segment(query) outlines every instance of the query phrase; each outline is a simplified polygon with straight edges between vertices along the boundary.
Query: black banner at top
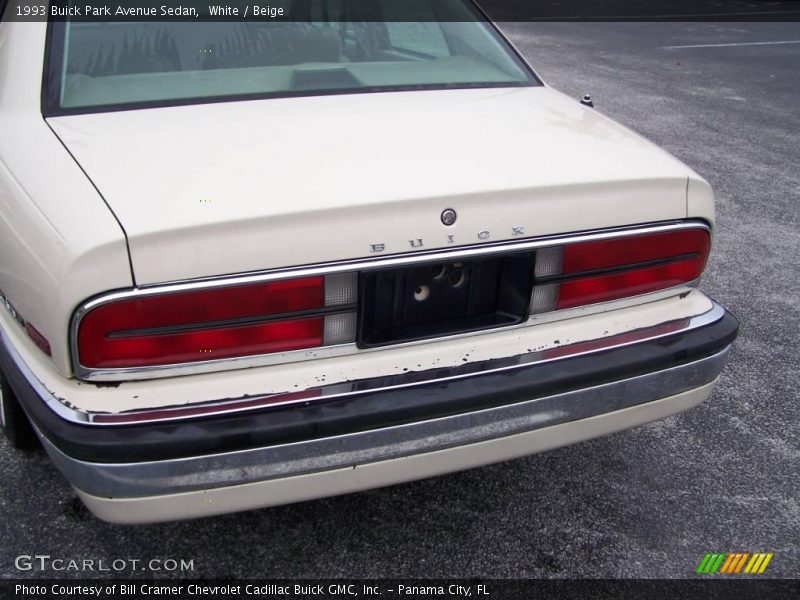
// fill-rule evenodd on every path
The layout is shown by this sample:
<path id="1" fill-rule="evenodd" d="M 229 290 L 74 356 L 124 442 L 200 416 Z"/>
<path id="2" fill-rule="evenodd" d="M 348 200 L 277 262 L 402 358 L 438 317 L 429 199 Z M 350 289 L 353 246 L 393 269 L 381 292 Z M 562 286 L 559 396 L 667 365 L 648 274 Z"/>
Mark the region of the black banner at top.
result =
<path id="1" fill-rule="evenodd" d="M 800 21 L 800 0 L 476 0 L 342 0 L 148 0 L 0 0 L 4 7 L 3 21 L 22 21 L 64 20 L 122 22 L 127 21 L 306 21 L 323 19 L 327 21 L 433 21 L 464 20 L 463 5 L 478 4 L 492 20 L 503 22 L 559 21 Z"/>

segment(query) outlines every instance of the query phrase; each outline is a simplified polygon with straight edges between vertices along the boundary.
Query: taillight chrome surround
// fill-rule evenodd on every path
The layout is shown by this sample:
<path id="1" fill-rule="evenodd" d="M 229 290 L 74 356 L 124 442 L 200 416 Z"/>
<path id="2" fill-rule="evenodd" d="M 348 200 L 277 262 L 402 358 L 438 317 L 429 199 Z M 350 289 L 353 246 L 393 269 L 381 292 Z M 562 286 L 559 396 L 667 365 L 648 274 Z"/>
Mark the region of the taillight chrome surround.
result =
<path id="1" fill-rule="evenodd" d="M 499 254 L 537 250 L 536 277 L 543 283 L 535 285 L 531 300 L 531 319 L 513 327 L 524 327 L 540 321 L 544 312 L 567 316 L 571 307 L 558 305 L 558 298 L 549 282 L 571 279 L 562 273 L 563 255 L 558 249 L 573 245 L 624 239 L 637 236 L 696 230 L 705 232 L 710 238 L 710 229 L 704 221 L 685 221 L 645 226 L 636 226 L 505 242 L 489 243 L 447 250 L 434 250 L 382 257 L 334 262 L 299 268 L 276 269 L 268 272 L 160 285 L 108 293 L 87 301 L 76 310 L 72 320 L 70 340 L 74 373 L 80 379 L 94 381 L 113 381 L 136 380 L 238 369 L 382 350 L 419 343 L 430 343 L 431 339 L 374 349 L 358 349 L 349 334 L 355 331 L 356 312 L 354 287 L 358 272 L 488 256 Z M 325 334 L 328 344 L 301 349 L 262 354 L 170 364 L 151 365 L 138 367 L 100 368 L 83 365 L 79 357 L 78 337 L 82 321 L 88 313 L 107 304 L 144 298 L 275 282 L 323 276 L 329 281 L 347 282 L 338 293 L 349 300 L 331 300 L 337 293 L 326 289 Z M 579 307 L 583 310 L 600 311 L 605 300 Z M 480 335 L 494 330 L 457 335 Z M 443 336 L 433 340 L 447 339 L 454 336 Z M 635 295 L 647 294 L 647 289 Z M 678 285 L 691 285 L 690 281 Z"/>

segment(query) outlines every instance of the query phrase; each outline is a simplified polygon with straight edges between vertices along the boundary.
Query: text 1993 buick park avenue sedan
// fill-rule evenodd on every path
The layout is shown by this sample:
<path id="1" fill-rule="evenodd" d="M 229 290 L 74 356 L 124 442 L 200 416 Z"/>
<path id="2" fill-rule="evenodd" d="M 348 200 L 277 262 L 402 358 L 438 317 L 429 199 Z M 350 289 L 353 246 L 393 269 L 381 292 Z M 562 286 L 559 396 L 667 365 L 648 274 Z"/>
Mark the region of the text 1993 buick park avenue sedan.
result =
<path id="1" fill-rule="evenodd" d="M 35 436 L 90 510 L 104 520 L 132 523 L 187 518 L 268 506 L 374 488 L 523 456 L 657 420 L 695 406 L 710 395 L 738 329 L 736 319 L 695 287 L 707 263 L 714 225 L 713 191 L 695 172 L 631 131 L 545 85 L 489 21 L 468 0 L 414 0 L 415 9 L 433 16 L 415 23 L 363 18 L 353 11 L 364 3 L 308 1 L 294 0 L 307 18 L 282 22 L 4 22 L 0 27 L 0 347 L 4 424 L 11 442 L 23 446 Z"/>

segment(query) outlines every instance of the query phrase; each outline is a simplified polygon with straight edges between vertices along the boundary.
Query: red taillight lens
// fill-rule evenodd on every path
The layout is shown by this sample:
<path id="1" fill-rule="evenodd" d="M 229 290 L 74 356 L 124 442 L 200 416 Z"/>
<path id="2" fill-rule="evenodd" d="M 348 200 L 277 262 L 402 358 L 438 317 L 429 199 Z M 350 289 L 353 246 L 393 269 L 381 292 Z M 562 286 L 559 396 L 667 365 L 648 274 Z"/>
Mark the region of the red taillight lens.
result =
<path id="1" fill-rule="evenodd" d="M 342 343 L 354 335 L 354 320 L 343 308 L 354 301 L 355 276 L 325 276 L 141 296 L 103 304 L 85 314 L 79 324 L 77 340 L 78 358 L 83 367 L 93 369 L 106 368 L 111 369 L 180 364 L 263 354 L 318 347 L 326 343 Z M 332 306 L 341 306 L 344 312 L 329 312 Z"/>
<path id="2" fill-rule="evenodd" d="M 685 260 L 683 261 L 653 267 L 641 268 L 612 274 L 581 278 L 561 283 L 557 308 L 561 309 L 622 298 L 676 286 L 691 281 L 699 276 L 702 270 L 698 268 L 697 261 Z"/>
<path id="3" fill-rule="evenodd" d="M 703 258 L 702 270 L 709 251 L 710 239 L 707 230 L 693 229 L 672 231 L 629 237 L 573 244 L 565 246 L 562 268 L 562 274 L 574 274 L 658 261 L 675 260 L 683 256 L 688 257 L 692 255 Z"/>
<path id="4" fill-rule="evenodd" d="M 261 317 L 274 314 L 307 310 L 324 306 L 323 277 L 274 282 L 243 286 L 202 290 L 129 299 L 103 305 L 87 314 L 82 323 L 81 329 L 95 329 L 106 333 L 142 330 Z"/>
<path id="5" fill-rule="evenodd" d="M 136 366 L 152 366 L 228 358 L 309 348 L 322 345 L 324 322 L 323 318 L 314 318 L 244 326 L 220 327 L 182 332 L 143 335 L 135 333 L 118 337 L 104 336 L 97 338 L 97 343 L 92 343 L 86 334 L 80 336 L 80 358 L 84 366 L 92 368 L 122 368 Z"/>
<path id="6" fill-rule="evenodd" d="M 693 281 L 702 274 L 710 249 L 710 238 L 707 229 L 693 228 L 573 244 L 545 249 L 537 257 L 537 278 L 531 308 L 534 313 L 569 308 L 618 299 L 677 286 Z"/>

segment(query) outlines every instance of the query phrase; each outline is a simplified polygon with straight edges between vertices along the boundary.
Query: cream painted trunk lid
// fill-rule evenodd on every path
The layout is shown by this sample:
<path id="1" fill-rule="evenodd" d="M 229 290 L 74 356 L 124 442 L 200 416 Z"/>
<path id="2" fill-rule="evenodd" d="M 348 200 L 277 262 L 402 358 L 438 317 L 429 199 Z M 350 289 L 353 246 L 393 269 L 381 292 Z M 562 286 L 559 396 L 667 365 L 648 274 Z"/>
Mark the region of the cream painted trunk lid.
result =
<path id="1" fill-rule="evenodd" d="M 49 123 L 100 191 L 123 226 L 128 239 L 136 282 L 141 285 L 372 256 L 683 218 L 687 215 L 687 183 L 693 172 L 664 151 L 602 115 L 547 87 L 335 95 L 207 104 L 50 118 Z M 439 218 L 447 207 L 456 210 L 459 220 L 449 228 Z"/>

